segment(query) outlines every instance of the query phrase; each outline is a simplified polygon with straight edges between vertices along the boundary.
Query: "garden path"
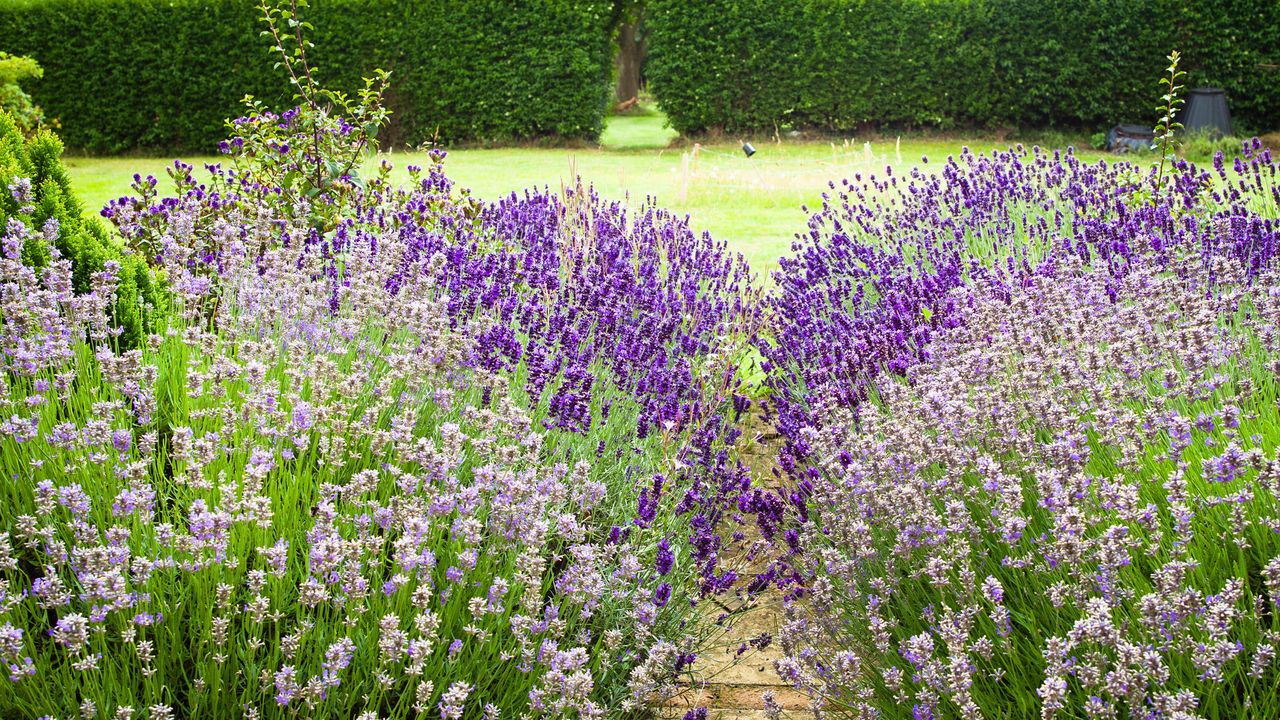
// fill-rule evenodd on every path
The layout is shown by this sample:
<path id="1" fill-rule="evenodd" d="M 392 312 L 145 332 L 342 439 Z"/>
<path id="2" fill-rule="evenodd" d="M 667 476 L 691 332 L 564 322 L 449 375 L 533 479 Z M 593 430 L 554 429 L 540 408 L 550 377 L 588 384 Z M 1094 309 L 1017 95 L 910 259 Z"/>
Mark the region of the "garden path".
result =
<path id="1" fill-rule="evenodd" d="M 692 708 L 707 707 L 709 720 L 767 720 L 762 696 L 767 690 L 772 692 L 785 720 L 797 720 L 808 715 L 809 701 L 806 695 L 781 683 L 772 665 L 782 654 L 775 641 L 783 615 L 781 595 L 773 589 L 750 600 L 738 599 L 733 623 L 694 666 L 695 679 L 684 692 L 666 703 L 659 716 L 679 720 Z M 780 439 L 758 415 L 748 429 L 748 433 L 757 433 L 758 441 L 750 442 L 742 452 L 743 460 L 751 469 L 755 482 L 771 485 L 778 483 L 772 472 Z M 740 576 L 765 569 L 765 562 L 760 560 L 748 565 L 744 561 Z M 752 522 L 744 546 L 749 547 L 758 536 L 758 530 Z M 761 650 L 752 644 L 766 635 L 773 640 Z M 711 603 L 703 603 L 706 612 L 722 613 L 722 608 Z M 748 649 L 739 656 L 738 650 L 745 644 Z"/>

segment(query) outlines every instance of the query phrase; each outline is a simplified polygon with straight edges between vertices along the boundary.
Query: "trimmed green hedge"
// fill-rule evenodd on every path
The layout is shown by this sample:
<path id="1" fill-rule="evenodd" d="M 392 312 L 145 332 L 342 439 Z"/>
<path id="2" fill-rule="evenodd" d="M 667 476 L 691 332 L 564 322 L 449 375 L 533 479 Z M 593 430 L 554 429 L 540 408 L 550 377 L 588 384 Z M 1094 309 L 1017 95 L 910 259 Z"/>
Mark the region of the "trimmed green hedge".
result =
<path id="1" fill-rule="evenodd" d="M 378 66 L 393 72 L 388 104 L 395 114 L 384 141 L 415 144 L 438 137 L 442 141 L 485 142 L 546 138 L 593 139 L 601 132 L 610 97 L 612 0 L 314 0 L 303 18 L 315 25 L 313 58 L 322 82 L 353 92 L 363 76 Z M 290 93 L 282 70 L 273 70 L 254 0 L 0 0 L 0 45 L 5 51 L 32 56 L 46 69 L 44 79 L 29 82 L 28 90 L 50 117 L 60 120 L 63 140 L 71 148 L 94 152 L 181 150 L 208 152 L 225 136 L 224 119 L 240 115 L 240 99 L 247 93 L 284 106 Z"/>
<path id="2" fill-rule="evenodd" d="M 646 16 L 648 51 L 646 77 L 675 129 L 685 133 L 773 131 L 776 126 L 845 130 L 879 126 L 985 127 L 1006 126 L 1102 129 L 1118 122 L 1154 122 L 1159 80 L 1170 49 L 1183 51 L 1188 87 L 1212 85 L 1226 88 L 1237 124 L 1252 130 L 1273 129 L 1280 121 L 1280 72 L 1259 66 L 1280 63 L 1280 3 L 1276 0 L 1019 0 L 699 0 L 650 0 Z"/>

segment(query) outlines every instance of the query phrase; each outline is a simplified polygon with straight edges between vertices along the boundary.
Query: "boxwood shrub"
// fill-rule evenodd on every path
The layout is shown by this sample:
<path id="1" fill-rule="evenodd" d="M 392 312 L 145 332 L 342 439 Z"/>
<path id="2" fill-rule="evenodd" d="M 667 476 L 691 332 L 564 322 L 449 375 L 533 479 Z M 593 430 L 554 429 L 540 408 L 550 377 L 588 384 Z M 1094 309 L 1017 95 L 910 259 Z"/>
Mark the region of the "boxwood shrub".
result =
<path id="1" fill-rule="evenodd" d="M 77 296 L 90 292 L 94 274 L 103 271 L 109 261 L 117 264 L 116 298 L 110 310 L 111 323 L 120 330 L 114 341 L 118 348 L 131 349 L 140 345 L 167 307 L 166 295 L 153 279 L 144 259 L 126 252 L 100 220 L 86 215 L 84 207 L 72 190 L 70 178 L 61 160 L 63 146 L 58 137 L 46 130 L 40 130 L 30 137 L 24 137 L 15 120 L 0 110 L 0 234 L 14 221 L 25 226 L 29 239 L 22 252 L 24 262 L 37 268 L 45 267 L 56 256 L 70 261 L 72 269 L 72 289 Z M 28 185 L 25 190 L 19 188 L 19 183 Z"/>

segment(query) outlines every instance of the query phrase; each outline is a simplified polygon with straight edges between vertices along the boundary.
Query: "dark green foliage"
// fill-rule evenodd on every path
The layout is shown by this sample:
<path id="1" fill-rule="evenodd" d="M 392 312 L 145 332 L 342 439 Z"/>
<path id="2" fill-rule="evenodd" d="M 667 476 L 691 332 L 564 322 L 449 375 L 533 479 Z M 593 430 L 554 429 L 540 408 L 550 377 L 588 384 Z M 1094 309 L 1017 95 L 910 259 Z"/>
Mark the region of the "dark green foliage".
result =
<path id="1" fill-rule="evenodd" d="M 990 116 L 999 123 L 1040 127 L 1059 125 L 1093 127 L 1121 122 L 1149 123 L 1155 121 L 1156 83 L 1172 42 L 1156 14 L 1163 0 L 1122 0 L 1115 2 L 1088 0 L 1078 3 L 1006 0 L 984 0 L 994 50 L 992 66 L 987 69 L 992 86 Z"/>
<path id="2" fill-rule="evenodd" d="M 50 220 L 57 221 L 59 232 L 54 244 L 62 257 L 71 261 L 73 272 L 73 289 L 78 295 L 90 291 L 93 274 L 103 270 L 108 260 L 119 263 L 119 275 L 112 321 L 123 330 L 117 341 L 122 349 L 137 347 L 144 339 L 153 321 L 165 306 L 164 295 L 154 282 L 144 260 L 123 251 L 110 236 L 104 225 L 95 218 L 85 216 L 83 207 L 72 191 L 69 177 L 60 159 L 63 148 L 58 138 L 48 131 L 39 131 L 31 139 L 24 139 L 12 117 L 0 112 L 0 233 L 12 217 L 18 217 L 38 235 Z M 19 213 L 19 204 L 8 189 L 17 177 L 31 179 L 34 193 L 34 212 L 29 215 Z M 24 249 L 24 260 L 38 268 L 52 259 L 51 250 L 40 240 L 32 240 Z"/>
<path id="3" fill-rule="evenodd" d="M 393 72 L 387 102 L 394 114 L 383 142 L 416 144 L 431 139 L 480 142 L 548 138 L 595 138 L 601 131 L 610 96 L 612 1 L 608 0 L 315 0 L 303 16 L 315 26 L 313 58 L 323 83 L 352 93 L 376 67 Z M 274 70 L 254 0 L 0 0 L 0 33 L 7 50 L 32 56 L 46 69 L 44 79 L 29 81 L 29 90 L 50 117 L 60 119 L 64 141 L 73 149 L 97 152 L 180 150 L 210 152 L 225 135 L 224 119 L 241 115 L 240 99 L 249 93 L 281 108 L 289 104 L 290 89 L 282 70 Z"/>
<path id="4" fill-rule="evenodd" d="M 1261 133 L 1280 128 L 1280 3 L 1276 0 L 1215 0 L 1179 4 L 1182 25 L 1197 29 L 1189 34 L 1186 46 L 1177 46 L 1183 53 L 1182 67 L 1188 71 L 1188 87 L 1213 86 L 1227 88 L 1233 119 L 1246 130 Z"/>
<path id="5" fill-rule="evenodd" d="M 1212 85 L 1226 88 L 1237 122 L 1260 131 L 1275 125 L 1280 114 L 1280 73 L 1260 66 L 1280 63 L 1280 3 L 1275 0 L 1079 0 L 702 0 L 650 0 L 646 18 L 649 49 L 646 77 L 674 127 L 682 132 L 727 131 L 772 131 L 777 127 L 810 127 L 839 130 L 881 126 L 1074 128 L 1095 129 L 1121 122 L 1153 123 L 1158 92 L 1152 90 L 1171 48 L 1183 51 L 1188 87 Z"/>

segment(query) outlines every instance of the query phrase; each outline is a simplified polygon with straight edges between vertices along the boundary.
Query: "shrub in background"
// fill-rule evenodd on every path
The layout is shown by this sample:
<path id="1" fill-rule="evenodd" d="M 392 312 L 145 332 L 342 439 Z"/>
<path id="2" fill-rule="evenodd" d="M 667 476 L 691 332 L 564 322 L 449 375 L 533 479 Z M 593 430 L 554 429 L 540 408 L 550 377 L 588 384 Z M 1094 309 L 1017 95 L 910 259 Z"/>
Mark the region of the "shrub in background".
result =
<path id="1" fill-rule="evenodd" d="M 1240 157 L 1246 153 L 1252 141 L 1232 136 L 1221 136 L 1208 132 L 1198 131 L 1184 134 L 1180 140 L 1179 155 L 1195 162 L 1210 162 L 1219 152 L 1228 158 Z"/>
<path id="2" fill-rule="evenodd" d="M 652 90 L 677 130 L 693 134 L 710 130 L 772 132 L 778 125 L 843 130 L 871 126 L 996 126 L 1098 128 L 1147 117 L 1151 108 L 1145 79 L 1158 74 L 1169 47 L 1183 48 L 1189 84 L 1226 87 L 1238 123 L 1264 130 L 1280 111 L 1280 85 L 1262 65 L 1277 62 L 1274 48 L 1280 45 L 1280 7 L 1265 0 L 1213 0 L 1191 4 L 1162 0 L 1064 2 L 1057 0 L 793 0 L 783 3 L 717 0 L 700 3 L 652 0 L 646 16 L 649 50 L 646 72 Z"/>
<path id="3" fill-rule="evenodd" d="M 44 121 L 43 109 L 33 103 L 29 95 L 21 88 L 19 83 L 26 80 L 40 78 L 43 74 L 42 68 L 31 58 L 13 55 L 0 51 L 0 112 L 7 112 L 24 132 L 30 133 Z"/>
<path id="4" fill-rule="evenodd" d="M 144 260 L 125 253 L 99 220 L 85 217 L 83 207 L 72 191 L 69 177 L 60 160 L 63 147 L 57 137 L 48 131 L 40 131 L 27 139 L 12 118 L 0 111 L 0 189 L 0 225 L 8 224 L 10 233 L 18 233 L 17 226 L 25 227 L 26 247 L 23 258 L 37 270 L 45 268 L 56 255 L 72 262 L 72 290 L 78 295 L 90 293 L 94 275 L 103 271 L 111 264 L 117 277 L 114 302 L 109 307 L 111 322 L 120 329 L 114 343 L 123 348 L 137 347 L 165 306 L 164 294 L 153 280 Z"/>
<path id="5" fill-rule="evenodd" d="M 1209 2 L 1179 3 L 1167 18 L 1183 30 L 1175 43 L 1168 46 L 1183 50 L 1185 69 L 1189 70 L 1188 87 L 1215 86 L 1227 89 L 1237 135 L 1243 130 L 1260 133 L 1279 129 L 1277 96 L 1280 80 L 1280 7 L 1268 0 L 1213 0 Z"/>
<path id="6" fill-rule="evenodd" d="M 302 13 L 316 28 L 313 57 L 323 81 L 352 94 L 361 87 L 362 74 L 377 66 L 393 72 L 387 103 L 394 117 L 383 141 L 414 144 L 437 138 L 446 141 L 478 141 L 595 138 L 602 129 L 610 91 L 612 3 L 604 0 L 536 0 L 518 9 L 499 1 L 319 0 Z M 224 136 L 223 120 L 239 115 L 239 101 L 249 93 L 280 110 L 287 105 L 282 75 L 261 60 L 268 46 L 259 36 L 261 24 L 254 0 L 0 0 L 0 34 L 14 50 L 34 57 L 46 72 L 28 88 L 51 115 L 60 118 L 64 141 L 75 150 L 106 152 L 175 149 L 209 153 Z"/>

